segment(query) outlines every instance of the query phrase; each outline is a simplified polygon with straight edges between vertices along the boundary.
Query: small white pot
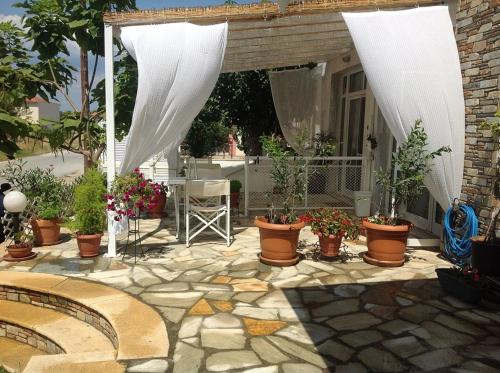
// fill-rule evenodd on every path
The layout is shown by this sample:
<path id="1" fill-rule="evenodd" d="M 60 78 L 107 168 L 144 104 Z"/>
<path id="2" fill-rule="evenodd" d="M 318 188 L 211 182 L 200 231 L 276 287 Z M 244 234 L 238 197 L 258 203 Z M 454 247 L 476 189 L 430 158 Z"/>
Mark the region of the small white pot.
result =
<path id="1" fill-rule="evenodd" d="M 354 191 L 354 199 L 355 215 L 359 217 L 365 217 L 370 216 L 371 203 L 372 193 L 371 191 Z"/>

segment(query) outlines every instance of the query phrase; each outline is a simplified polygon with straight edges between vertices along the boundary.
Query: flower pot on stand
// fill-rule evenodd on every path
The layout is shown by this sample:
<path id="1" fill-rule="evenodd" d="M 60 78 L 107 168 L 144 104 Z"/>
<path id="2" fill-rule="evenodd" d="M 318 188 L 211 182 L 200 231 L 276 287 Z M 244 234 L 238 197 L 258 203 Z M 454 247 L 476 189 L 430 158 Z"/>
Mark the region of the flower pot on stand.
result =
<path id="1" fill-rule="evenodd" d="M 166 194 L 164 190 L 162 190 L 158 197 L 158 202 L 153 208 L 149 208 L 148 211 L 148 216 L 152 218 L 160 218 L 164 216 L 164 212 L 167 200 L 167 198 Z"/>
<path id="2" fill-rule="evenodd" d="M 344 233 L 340 233 L 336 235 L 325 236 L 318 234 L 320 249 L 321 254 L 323 257 L 332 258 L 337 257 L 339 254 L 340 247 Z"/>
<path id="3" fill-rule="evenodd" d="M 85 235 L 77 233 L 76 238 L 77 236 L 77 242 L 80 254 L 81 257 L 85 258 L 98 256 L 99 254 L 101 239 L 103 234 L 101 233 L 97 234 Z"/>
<path id="4" fill-rule="evenodd" d="M 476 236 L 471 238 L 472 244 L 471 266 L 475 269 L 482 275 L 491 276 L 500 276 L 500 240 L 496 239 L 488 240 L 483 236 Z"/>
<path id="5" fill-rule="evenodd" d="M 60 236 L 60 230 L 59 219 L 32 219 L 31 223 L 35 240 L 35 245 L 40 246 L 46 246 L 55 245 L 61 243 Z"/>
<path id="6" fill-rule="evenodd" d="M 269 223 L 265 217 L 256 217 L 255 224 L 259 229 L 261 250 L 260 259 L 263 263 L 275 266 L 290 266 L 296 264 L 299 259 L 296 251 L 298 246 L 299 237 L 301 229 L 306 225 L 302 221 L 292 224 L 275 224 Z"/>
<path id="7" fill-rule="evenodd" d="M 391 225 L 371 223 L 367 220 L 363 220 L 363 226 L 366 230 L 368 252 L 363 255 L 364 261 L 370 264 L 383 267 L 395 267 L 402 266 L 405 261 L 405 254 L 408 236 L 412 226 L 411 222 L 400 220 L 403 223 L 399 225 Z"/>

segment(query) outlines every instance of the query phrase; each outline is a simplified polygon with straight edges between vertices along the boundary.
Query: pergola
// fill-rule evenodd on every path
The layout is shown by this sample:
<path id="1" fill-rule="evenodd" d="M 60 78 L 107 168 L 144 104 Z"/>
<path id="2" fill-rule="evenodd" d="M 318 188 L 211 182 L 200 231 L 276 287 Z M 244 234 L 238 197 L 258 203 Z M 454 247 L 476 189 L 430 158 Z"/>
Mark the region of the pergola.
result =
<path id="1" fill-rule="evenodd" d="M 199 25 L 211 25 L 223 22 L 228 22 L 227 44 L 223 62 L 222 72 L 233 72 L 294 66 L 304 64 L 325 62 L 349 53 L 355 46 L 340 12 L 350 11 L 354 12 L 392 9 L 392 10 L 444 4 L 442 0 L 318 0 L 295 2 L 280 10 L 278 5 L 271 3 L 244 5 L 228 5 L 212 7 L 184 8 L 144 11 L 138 11 L 104 14 L 105 30 L 106 119 L 108 186 L 113 182 L 115 175 L 115 153 L 113 84 L 107 84 L 113 81 L 113 36 L 119 37 L 121 27 L 182 22 L 187 22 Z M 109 237 L 108 256 L 116 256 L 116 244 L 114 235 L 110 233 Z"/>

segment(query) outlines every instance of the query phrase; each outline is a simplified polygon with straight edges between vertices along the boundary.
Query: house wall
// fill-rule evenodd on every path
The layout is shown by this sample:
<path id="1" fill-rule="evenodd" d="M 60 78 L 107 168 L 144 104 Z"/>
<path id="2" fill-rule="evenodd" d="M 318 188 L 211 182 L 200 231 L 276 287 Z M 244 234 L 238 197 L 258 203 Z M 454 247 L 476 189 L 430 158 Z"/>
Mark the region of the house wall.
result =
<path id="1" fill-rule="evenodd" d="M 488 223 L 488 218 L 493 201 L 491 197 L 492 183 L 491 175 L 495 173 L 495 161 L 497 156 L 494 141 L 491 136 L 491 131 L 479 127 L 484 120 L 492 119 L 499 106 L 500 90 L 500 2 L 496 0 L 462 0 L 457 14 L 456 37 L 461 61 L 466 111 L 465 166 L 463 178 L 462 200 L 474 206 L 481 222 L 481 227 L 483 231 Z"/>

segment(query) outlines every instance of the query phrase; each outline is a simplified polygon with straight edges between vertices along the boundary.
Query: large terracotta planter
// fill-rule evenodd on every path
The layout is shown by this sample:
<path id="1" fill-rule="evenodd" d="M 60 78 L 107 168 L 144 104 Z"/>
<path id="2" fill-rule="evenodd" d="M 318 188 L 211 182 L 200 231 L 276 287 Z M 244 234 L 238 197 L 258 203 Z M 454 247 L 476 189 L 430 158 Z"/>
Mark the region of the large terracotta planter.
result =
<path id="1" fill-rule="evenodd" d="M 395 267 L 402 266 L 405 261 L 405 254 L 408 236 L 412 226 L 410 222 L 402 220 L 403 224 L 394 226 L 392 225 L 377 224 L 364 220 L 362 225 L 366 230 L 368 252 L 362 257 L 367 263 L 383 267 Z"/>
<path id="2" fill-rule="evenodd" d="M 275 266 L 290 266 L 296 264 L 299 259 L 296 251 L 298 246 L 299 237 L 301 229 L 305 226 L 305 222 L 298 222 L 294 224 L 270 224 L 265 217 L 256 217 L 255 224 L 259 229 L 261 250 L 260 259 L 263 263 Z"/>
<path id="3" fill-rule="evenodd" d="M 342 240 L 343 234 L 325 236 L 318 234 L 320 249 L 321 254 L 323 257 L 332 258 L 337 257 L 339 253 L 340 247 Z"/>
<path id="4" fill-rule="evenodd" d="M 28 257 L 32 255 L 32 244 L 28 244 L 24 243 L 26 244 L 16 244 L 8 246 L 7 245 L 7 250 L 11 257 L 16 259 Z"/>
<path id="5" fill-rule="evenodd" d="M 46 246 L 55 245 L 61 243 L 60 236 L 60 230 L 59 219 L 32 219 L 31 223 L 35 240 L 35 245 L 40 246 Z"/>
<path id="6" fill-rule="evenodd" d="M 161 194 L 158 197 L 158 202 L 156 206 L 154 208 L 148 209 L 148 216 L 152 218 L 159 218 L 163 217 L 167 199 L 165 191 L 162 190 Z"/>
<path id="7" fill-rule="evenodd" d="M 471 238 L 472 242 L 472 247 L 471 266 L 475 269 L 482 275 L 491 276 L 500 276 L 500 240 L 496 239 L 486 241 L 484 236 L 476 236 Z"/>
<path id="8" fill-rule="evenodd" d="M 80 256 L 85 258 L 88 257 L 94 257 L 99 255 L 100 244 L 101 240 L 103 234 L 102 233 L 91 235 L 82 235 L 77 233 L 76 238 L 77 236 L 77 242 L 80 253 Z"/>

